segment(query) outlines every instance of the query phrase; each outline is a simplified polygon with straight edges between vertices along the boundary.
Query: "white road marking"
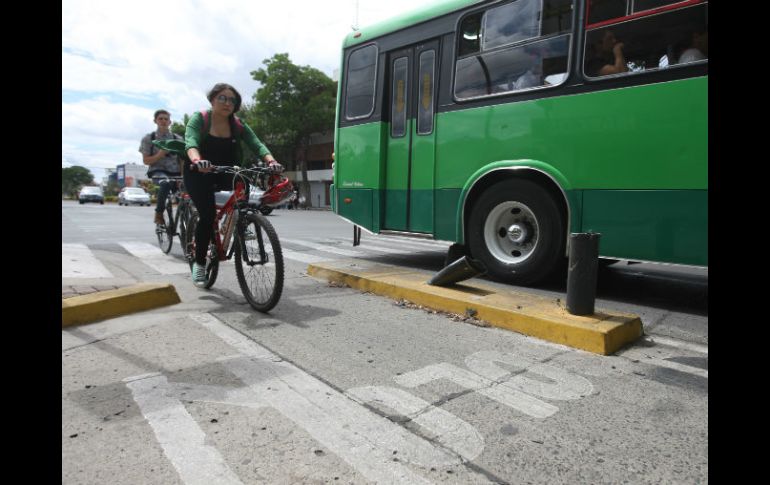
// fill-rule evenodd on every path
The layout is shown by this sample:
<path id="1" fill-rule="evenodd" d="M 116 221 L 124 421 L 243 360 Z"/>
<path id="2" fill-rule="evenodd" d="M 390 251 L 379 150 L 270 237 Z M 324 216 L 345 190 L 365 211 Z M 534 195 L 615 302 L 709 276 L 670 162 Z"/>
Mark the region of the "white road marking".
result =
<path id="1" fill-rule="evenodd" d="M 453 243 L 448 242 L 429 240 L 425 239 L 379 235 L 375 235 L 373 236 L 369 236 L 365 238 L 362 237 L 362 244 L 369 242 L 393 243 L 396 246 L 407 246 L 411 245 L 425 247 L 426 249 L 445 250 Z"/>
<path id="2" fill-rule="evenodd" d="M 318 441 L 343 459 L 369 480 L 379 483 L 431 483 L 401 462 L 393 461 L 392 450 L 398 450 L 399 456 L 411 462 L 439 466 L 456 465 L 462 462 L 459 457 L 438 448 L 394 423 L 374 413 L 348 397 L 273 354 L 263 347 L 208 314 L 191 314 L 192 318 L 245 356 L 224 360 L 224 364 L 252 390 L 259 401 L 266 403 L 300 426 Z"/>
<path id="3" fill-rule="evenodd" d="M 432 365 L 394 377 L 395 381 L 400 385 L 411 388 L 439 379 L 446 379 L 467 389 L 473 390 L 492 399 L 533 417 L 542 419 L 550 416 L 557 412 L 559 408 L 518 390 L 493 381 L 477 374 L 448 363 L 440 363 Z"/>
<path id="4" fill-rule="evenodd" d="M 442 444 L 470 461 L 480 455 L 484 448 L 484 442 L 483 438 L 474 427 L 462 419 L 419 398 L 401 389 L 385 386 L 366 386 L 348 390 L 346 394 L 363 403 L 383 405 L 410 419 L 431 432 L 436 438 Z"/>
<path id="5" fill-rule="evenodd" d="M 329 258 L 322 257 L 311 254 L 295 251 L 282 247 L 282 254 L 285 259 L 295 260 L 303 263 L 312 264 L 321 262 L 325 261 L 329 261 Z"/>
<path id="6" fill-rule="evenodd" d="M 680 357 L 669 352 L 662 354 L 655 354 L 652 349 L 639 347 L 630 347 L 620 352 L 616 355 L 626 359 L 637 360 L 643 363 L 667 368 L 690 374 L 699 376 L 708 379 L 708 370 L 698 367 L 691 366 L 670 360 L 667 358 Z"/>
<path id="7" fill-rule="evenodd" d="M 547 399 L 562 400 L 576 400 L 592 394 L 594 389 L 591 383 L 585 378 L 554 366 L 533 361 L 522 356 L 494 351 L 481 351 L 466 357 L 465 362 L 470 370 L 484 376 L 490 380 L 499 381 L 511 373 L 496 364 L 504 363 L 527 372 L 523 374 L 519 372 L 500 383 L 526 393 L 536 395 Z M 544 378 L 546 380 L 532 379 L 525 374 L 534 374 Z"/>
<path id="8" fill-rule="evenodd" d="M 295 239 L 281 238 L 281 242 L 286 242 L 297 245 L 311 248 L 316 250 L 340 255 L 350 257 L 360 257 L 364 255 L 364 253 L 356 251 L 347 250 L 330 246 L 329 245 L 319 244 L 308 241 Z"/>
<path id="9" fill-rule="evenodd" d="M 114 278 L 112 274 L 93 254 L 85 244 L 73 243 L 62 243 L 62 278 Z"/>
<path id="10" fill-rule="evenodd" d="M 368 240 L 366 243 L 356 247 L 361 250 L 365 250 L 381 252 L 400 255 L 407 254 L 414 254 L 417 250 L 413 248 L 404 247 L 403 249 L 393 249 L 392 246 L 382 246 L 382 243 L 372 243 Z"/>
<path id="11" fill-rule="evenodd" d="M 158 246 L 147 243 L 126 241 L 118 243 L 143 263 L 151 267 L 162 274 L 177 274 L 186 273 L 190 271 L 188 264 L 180 262 L 172 256 L 163 253 Z"/>
<path id="12" fill-rule="evenodd" d="M 165 376 L 158 374 L 148 374 L 124 379 L 142 413 L 151 426 L 165 454 L 177 470 L 183 482 L 189 485 L 206 485 L 210 484 L 235 485 L 242 483 L 226 464 L 223 457 L 215 447 L 205 444 L 206 436 L 180 401 L 168 395 L 168 382 Z"/>
<path id="13" fill-rule="evenodd" d="M 708 354 L 708 346 L 684 341 L 667 337 L 655 335 L 648 335 L 642 338 L 645 341 L 673 347 L 688 350 L 705 354 Z"/>

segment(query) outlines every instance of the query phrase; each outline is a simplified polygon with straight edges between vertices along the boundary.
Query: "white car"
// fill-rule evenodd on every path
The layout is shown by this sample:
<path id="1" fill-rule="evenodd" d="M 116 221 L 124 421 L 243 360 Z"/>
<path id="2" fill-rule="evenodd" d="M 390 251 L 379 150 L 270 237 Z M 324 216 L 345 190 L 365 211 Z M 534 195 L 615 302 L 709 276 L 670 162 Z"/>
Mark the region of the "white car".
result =
<path id="1" fill-rule="evenodd" d="M 104 195 L 101 187 L 97 186 L 84 186 L 80 191 L 78 195 L 79 204 L 83 204 L 87 202 L 97 202 L 103 205 L 104 203 Z"/>
<path id="2" fill-rule="evenodd" d="M 124 187 L 118 195 L 118 205 L 128 205 L 133 204 L 150 206 L 150 196 L 143 188 L 137 187 Z"/>

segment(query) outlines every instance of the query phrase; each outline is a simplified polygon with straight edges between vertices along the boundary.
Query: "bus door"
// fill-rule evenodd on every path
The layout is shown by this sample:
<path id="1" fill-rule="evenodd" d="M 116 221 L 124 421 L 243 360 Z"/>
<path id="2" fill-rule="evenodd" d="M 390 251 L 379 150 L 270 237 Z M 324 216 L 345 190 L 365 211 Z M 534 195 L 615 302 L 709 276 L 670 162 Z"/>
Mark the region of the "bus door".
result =
<path id="1" fill-rule="evenodd" d="M 438 63 L 438 40 L 434 40 L 390 53 L 388 57 L 389 65 L 388 93 L 390 121 L 385 158 L 384 229 L 426 233 L 432 233 L 434 217 L 435 115 Z"/>

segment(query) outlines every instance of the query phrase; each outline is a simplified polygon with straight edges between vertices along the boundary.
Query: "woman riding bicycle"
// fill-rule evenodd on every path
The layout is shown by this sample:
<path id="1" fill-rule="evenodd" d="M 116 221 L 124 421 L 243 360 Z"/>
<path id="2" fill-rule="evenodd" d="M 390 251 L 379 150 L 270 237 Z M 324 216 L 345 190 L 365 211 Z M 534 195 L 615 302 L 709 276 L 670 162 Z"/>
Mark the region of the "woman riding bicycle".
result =
<path id="1" fill-rule="evenodd" d="M 234 114 L 240 109 L 242 98 L 236 89 L 229 84 L 218 83 L 208 92 L 207 97 L 211 104 L 211 109 L 204 113 L 198 111 L 192 115 L 187 124 L 185 134 L 185 149 L 188 159 L 184 164 L 183 176 L 185 185 L 199 214 L 199 222 L 195 229 L 195 259 L 192 269 L 192 280 L 197 287 L 205 287 L 207 282 L 205 267 L 207 250 L 209 246 L 215 214 L 215 190 L 228 190 L 232 188 L 233 174 L 209 174 L 212 165 L 231 166 L 242 163 L 243 156 L 240 141 L 244 142 L 252 152 L 256 154 L 272 168 L 278 171 L 284 169 L 273 157 L 268 149 L 259 139 L 250 127 L 239 120 Z"/>

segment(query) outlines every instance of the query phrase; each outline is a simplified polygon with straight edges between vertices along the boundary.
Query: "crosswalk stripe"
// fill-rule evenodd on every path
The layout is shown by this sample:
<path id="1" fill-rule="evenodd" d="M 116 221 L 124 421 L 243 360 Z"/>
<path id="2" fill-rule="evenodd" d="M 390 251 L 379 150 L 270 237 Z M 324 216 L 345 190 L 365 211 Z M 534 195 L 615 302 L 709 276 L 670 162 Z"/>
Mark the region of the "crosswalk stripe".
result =
<path id="1" fill-rule="evenodd" d="M 90 250 L 85 244 L 71 243 L 62 243 L 62 278 L 113 278 L 112 274 L 104 265 Z"/>
<path id="2" fill-rule="evenodd" d="M 366 237 L 362 237 L 361 242 L 365 244 L 372 242 L 391 243 L 396 246 L 416 246 L 439 250 L 445 250 L 452 244 L 444 241 L 425 240 L 414 238 L 380 235 L 376 235 L 372 236 L 367 234 Z"/>
<path id="3" fill-rule="evenodd" d="M 394 249 L 391 244 L 389 247 L 386 242 L 368 240 L 362 242 L 361 246 L 357 246 L 357 249 L 362 250 L 368 250 L 393 254 L 397 254 L 401 255 L 406 254 L 413 254 L 417 252 L 432 250 L 444 251 L 446 249 L 444 248 L 435 247 L 431 248 L 411 246 L 410 248 L 408 244 L 401 244 L 401 249 Z M 335 241 L 349 242 L 350 241 L 339 239 L 332 239 Z"/>
<path id="4" fill-rule="evenodd" d="M 308 247 L 320 251 L 351 257 L 361 257 L 363 253 L 356 251 L 347 250 L 339 248 L 335 248 L 327 245 L 319 244 L 308 241 L 295 239 L 281 238 L 281 241 L 296 245 Z"/>
<path id="5" fill-rule="evenodd" d="M 412 254 L 419 251 L 436 250 L 445 250 L 446 246 L 441 243 L 416 241 L 407 238 L 387 237 L 378 236 L 377 239 L 364 240 L 362 245 L 353 250 L 337 246 L 341 243 L 350 243 L 346 238 L 329 238 L 317 240 L 311 240 L 288 238 L 280 238 L 281 242 L 325 253 L 326 255 L 313 254 L 302 250 L 293 250 L 284 246 L 282 250 L 285 259 L 308 264 L 312 264 L 335 259 L 333 255 L 358 258 L 369 256 L 373 253 L 384 253 L 396 255 Z M 94 255 L 85 244 L 68 244 L 62 243 L 62 277 L 89 278 L 114 277 Z M 189 265 L 170 255 L 163 254 L 155 244 L 136 241 L 115 242 L 145 264 L 162 274 L 184 274 L 189 272 Z M 229 261 L 220 264 L 233 263 Z"/>
<path id="6" fill-rule="evenodd" d="M 288 259 L 301 262 L 303 263 L 312 264 L 318 263 L 323 261 L 327 261 L 330 259 L 321 257 L 306 253 L 291 250 L 286 248 L 282 248 L 282 252 L 284 259 Z"/>
<path id="7" fill-rule="evenodd" d="M 145 264 L 151 267 L 162 274 L 177 274 L 189 272 L 189 265 L 178 261 L 174 257 L 163 253 L 158 246 L 142 242 L 121 242 L 118 243 L 130 253 L 138 258 Z"/>

